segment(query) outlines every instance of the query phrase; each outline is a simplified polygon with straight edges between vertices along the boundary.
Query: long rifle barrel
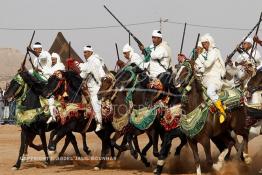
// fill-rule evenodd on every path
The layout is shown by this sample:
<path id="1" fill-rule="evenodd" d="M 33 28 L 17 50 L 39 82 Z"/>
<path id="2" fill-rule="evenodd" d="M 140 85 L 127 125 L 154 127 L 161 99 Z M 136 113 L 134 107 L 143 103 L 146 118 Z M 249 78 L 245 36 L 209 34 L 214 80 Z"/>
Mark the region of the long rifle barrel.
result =
<path id="1" fill-rule="evenodd" d="M 116 42 L 115 44 L 117 55 L 117 59 L 120 60 L 118 48 L 118 46 Z"/>
<path id="2" fill-rule="evenodd" d="M 26 54 L 22 63 L 22 67 L 25 65 L 26 59 L 29 53 L 28 49 L 26 53 Z M 35 33 L 35 31 L 34 31 L 29 44 L 28 46 L 31 46 Z"/>
<path id="3" fill-rule="evenodd" d="M 184 41 L 185 34 L 187 23 L 185 23 L 183 32 L 182 41 L 181 43 L 180 54 L 182 54 Z"/>
<path id="4" fill-rule="evenodd" d="M 131 33 L 129 29 L 125 28 L 127 27 L 114 15 L 104 4 L 104 7 L 119 24 L 129 33 L 138 44 L 140 46 L 144 45 Z"/>
<path id="5" fill-rule="evenodd" d="M 251 30 L 241 42 L 239 45 L 240 47 L 244 42 L 252 33 L 255 29 L 259 26 L 262 19 L 260 18 L 259 22 L 254 26 Z M 235 48 L 227 57 L 227 61 L 231 59 L 237 51 L 237 48 Z"/>

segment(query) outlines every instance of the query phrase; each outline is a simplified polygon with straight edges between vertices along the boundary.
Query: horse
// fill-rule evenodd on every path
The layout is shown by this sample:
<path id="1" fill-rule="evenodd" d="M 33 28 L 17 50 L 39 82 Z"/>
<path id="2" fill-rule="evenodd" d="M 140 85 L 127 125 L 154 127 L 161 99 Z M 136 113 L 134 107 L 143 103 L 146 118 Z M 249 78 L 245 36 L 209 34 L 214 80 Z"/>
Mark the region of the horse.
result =
<path id="1" fill-rule="evenodd" d="M 82 83 L 82 79 L 79 74 L 73 71 L 56 71 L 48 80 L 47 88 L 44 92 L 45 95 L 53 95 L 57 98 L 62 98 L 60 99 L 65 105 L 70 104 L 82 104 L 82 89 L 81 91 Z M 52 131 L 48 146 L 49 151 L 55 151 L 57 143 L 69 132 L 77 132 L 82 133 L 87 132 L 91 132 L 95 131 L 96 126 L 96 122 L 94 118 L 91 114 L 87 116 L 84 114 L 84 110 L 80 109 L 74 117 L 68 119 L 65 124 L 62 125 L 53 131 Z M 109 148 L 111 148 L 110 136 L 114 131 L 114 130 L 110 122 L 106 121 L 103 121 L 103 128 L 100 132 L 95 132 L 102 142 L 101 159 L 99 163 L 94 169 L 98 169 L 105 168 L 107 162 L 103 158 L 107 155 Z M 113 157 L 115 153 L 111 152 Z M 66 92 L 66 96 L 62 96 L 65 94 Z"/>
<path id="2" fill-rule="evenodd" d="M 157 100 L 159 96 L 166 94 L 155 90 L 148 89 L 147 85 L 149 82 L 149 77 L 140 68 L 133 64 L 131 64 L 128 68 L 124 69 L 117 73 L 116 78 L 113 82 L 109 79 L 105 79 L 101 86 L 100 93 L 101 96 L 106 99 L 111 99 L 115 112 L 113 117 L 118 119 L 124 116 L 130 115 L 130 108 L 127 99 L 128 94 L 133 96 L 132 101 L 132 108 L 137 109 L 153 104 L 153 101 Z M 177 147 L 176 156 L 180 153 L 182 147 L 187 143 L 186 138 L 184 134 L 176 131 L 169 135 L 169 137 L 165 132 L 158 119 L 157 118 L 150 128 L 146 130 L 149 138 L 149 143 L 145 147 L 141 153 L 137 141 L 137 135 L 144 133 L 137 129 L 133 128 L 132 132 L 128 131 L 125 135 L 132 139 L 139 154 L 143 163 L 147 165 L 145 156 L 148 150 L 154 142 L 153 152 L 156 157 L 161 156 L 162 158 L 162 154 L 159 155 L 158 150 L 158 134 L 161 133 L 160 135 L 164 141 L 162 145 L 169 145 L 168 140 L 174 137 L 180 137 L 182 143 Z M 164 84 L 169 84 L 167 74 L 161 74 L 160 78 Z M 125 106 L 124 111 L 119 111 L 119 106 Z M 130 93 L 125 91 L 126 89 L 130 89 L 133 88 L 133 91 Z M 131 155 L 134 150 L 130 141 L 129 143 L 132 150 Z M 168 136 L 167 139 L 164 139 L 164 136 Z M 159 152 L 165 154 L 166 151 Z M 116 140 L 118 137 L 113 138 Z M 176 100 L 178 98 L 173 98 Z M 120 136 L 121 134 L 117 135 Z"/>
<path id="3" fill-rule="evenodd" d="M 15 75 L 13 79 L 11 80 L 9 88 L 6 91 L 4 98 L 8 100 L 12 99 L 16 100 L 18 104 L 17 108 L 22 108 L 23 111 L 32 111 L 30 112 L 36 111 L 42 108 L 40 101 L 39 96 L 42 95 L 42 89 L 46 86 L 44 82 L 40 81 L 31 75 L 26 71 L 21 71 Z M 19 153 L 18 158 L 16 163 L 13 167 L 14 170 L 18 170 L 21 166 L 21 161 L 23 160 L 23 156 L 27 154 L 27 147 L 29 146 L 37 150 L 37 151 L 44 150 L 45 156 L 46 156 L 45 160 L 45 164 L 49 164 L 50 160 L 47 149 L 46 137 L 45 133 L 54 129 L 58 126 L 57 123 L 53 123 L 47 124 L 48 117 L 43 113 L 35 113 L 37 114 L 34 119 L 31 123 L 21 123 L 21 141 Z M 42 143 L 42 145 L 33 145 L 33 141 L 37 134 L 39 135 Z M 72 141 L 72 136 L 68 133 L 68 140 L 72 142 L 74 146 L 74 141 Z M 79 152 L 78 147 L 75 153 Z"/>
<path id="4" fill-rule="evenodd" d="M 210 138 L 221 135 L 225 134 L 229 131 L 233 131 L 237 134 L 243 136 L 244 146 L 244 159 L 247 164 L 251 162 L 251 159 L 248 155 L 248 130 L 245 126 L 245 110 L 244 106 L 240 106 L 229 111 L 227 111 L 227 116 L 226 121 L 222 124 L 219 123 L 219 118 L 216 112 L 212 112 L 208 109 L 207 114 L 207 118 L 205 122 L 201 131 L 192 137 L 188 136 L 188 141 L 191 148 L 193 152 L 197 174 L 199 175 L 201 174 L 200 159 L 199 157 L 197 143 L 199 143 L 203 146 L 205 151 L 207 164 L 211 166 L 212 164 L 214 169 L 219 169 L 226 155 L 231 149 L 234 144 L 229 144 L 227 149 L 224 150 L 219 156 L 219 160 L 218 164 L 213 165 L 213 161 L 211 156 L 210 143 Z M 182 96 L 185 98 L 182 101 L 182 108 L 184 115 L 188 115 L 193 111 L 198 108 L 202 110 L 206 104 L 204 97 L 204 88 L 201 83 L 195 72 L 194 67 L 194 61 L 192 60 L 188 64 L 184 64 L 180 69 L 174 80 L 176 87 L 182 89 Z"/>
<path id="5" fill-rule="evenodd" d="M 250 131 L 249 136 L 249 140 L 250 140 L 262 134 L 262 116 L 261 107 L 262 99 L 261 95 L 262 87 L 262 69 L 258 69 L 255 75 L 255 76 L 252 77 L 247 84 L 246 91 L 246 98 L 247 114 L 249 121 Z"/>

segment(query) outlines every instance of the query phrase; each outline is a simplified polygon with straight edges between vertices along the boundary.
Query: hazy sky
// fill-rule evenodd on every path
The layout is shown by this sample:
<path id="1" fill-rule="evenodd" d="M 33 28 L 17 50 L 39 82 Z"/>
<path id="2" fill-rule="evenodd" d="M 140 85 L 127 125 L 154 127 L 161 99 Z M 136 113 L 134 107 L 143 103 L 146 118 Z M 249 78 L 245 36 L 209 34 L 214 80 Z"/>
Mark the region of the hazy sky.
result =
<path id="1" fill-rule="evenodd" d="M 111 10 L 124 24 L 128 24 L 160 20 L 160 17 L 167 19 L 171 22 L 177 22 L 204 25 L 250 29 L 257 23 L 262 7 L 262 0 L 168 0 L 76 0 L 0 0 L 1 4 L 0 9 L 0 28 L 85 28 L 99 26 L 114 26 L 119 24 L 108 14 L 103 7 L 105 3 Z M 125 30 L 120 27 L 114 27 L 110 28 L 105 28 L 86 30 L 61 31 L 67 39 L 71 41 L 73 47 L 82 58 L 82 49 L 83 45 L 92 45 L 95 51 L 104 58 L 107 65 L 112 68 L 116 60 L 115 42 L 118 42 L 120 54 L 122 51 L 122 46 L 128 42 L 128 35 Z M 230 30 L 209 28 L 193 26 L 187 26 L 184 47 L 184 51 L 188 56 L 195 44 L 197 33 L 204 34 L 208 32 L 213 36 L 224 57 L 232 50 L 249 31 L 245 30 Z M 0 47 L 7 47 L 16 48 L 23 52 L 28 44 L 33 31 L 28 30 L 18 31 L 0 29 Z M 178 54 L 180 47 L 184 24 L 163 23 L 163 30 L 164 39 L 171 45 L 174 55 Z M 127 27 L 146 45 L 151 44 L 151 34 L 153 29 L 159 29 L 159 22 L 147 24 Z M 36 31 L 34 42 L 39 40 L 48 51 L 58 31 Z M 139 52 L 137 46 L 132 39 L 131 45 L 134 46 L 136 51 Z M 260 37 L 262 35 L 260 29 Z"/>

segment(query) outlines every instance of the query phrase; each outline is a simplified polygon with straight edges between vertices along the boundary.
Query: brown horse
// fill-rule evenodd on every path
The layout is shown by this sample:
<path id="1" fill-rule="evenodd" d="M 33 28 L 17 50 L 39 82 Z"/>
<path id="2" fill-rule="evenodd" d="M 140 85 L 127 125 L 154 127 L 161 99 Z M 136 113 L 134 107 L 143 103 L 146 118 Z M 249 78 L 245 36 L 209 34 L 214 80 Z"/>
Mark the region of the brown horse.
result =
<path id="1" fill-rule="evenodd" d="M 135 87 L 132 93 L 132 108 L 139 109 L 145 106 L 152 105 L 154 100 L 159 95 L 159 91 L 147 89 L 145 87 L 149 81 L 149 77 L 135 66 L 131 69 L 133 70 L 128 70 L 120 72 L 116 75 L 116 80 L 106 78 L 102 81 L 102 85 L 100 91 L 100 97 L 103 97 L 105 99 L 110 99 L 112 100 L 114 115 L 113 115 L 115 119 L 120 119 L 130 114 L 130 110 L 129 105 L 126 99 L 131 88 Z M 121 132 L 117 132 L 113 140 L 116 140 L 123 134 L 133 141 L 137 151 L 141 157 L 141 160 L 147 165 L 145 157 L 147 150 L 153 145 L 153 154 L 157 157 L 159 156 L 158 149 L 158 141 L 159 133 L 163 141 L 165 133 L 157 118 L 148 130 L 142 131 L 134 128 L 130 131 L 125 133 Z M 164 153 L 169 151 L 170 146 L 169 141 L 176 137 L 180 137 L 181 143 L 176 150 L 176 155 L 179 155 L 182 147 L 187 143 L 186 138 L 184 134 L 176 131 L 171 134 L 166 140 L 166 142 L 162 145 L 166 148 Z M 137 136 L 145 132 L 146 132 L 149 138 L 149 142 L 141 152 L 138 145 Z M 130 148 L 133 150 L 130 152 L 134 152 L 134 149 L 132 149 L 132 142 L 129 142 Z M 165 156 L 164 155 L 160 157 L 162 160 Z M 165 79 L 165 74 L 164 76 L 160 79 Z M 136 85 L 133 83 L 137 81 Z M 178 99 L 176 97 L 175 101 Z M 167 148 L 165 147 L 167 144 Z"/>
<path id="2" fill-rule="evenodd" d="M 247 114 L 250 128 L 249 139 L 250 140 L 261 134 L 262 134 L 262 112 L 261 107 L 262 99 L 261 95 L 262 87 L 262 71 L 260 68 L 256 73 L 256 75 L 251 78 L 247 85 L 246 92 L 246 98 Z"/>
<path id="3" fill-rule="evenodd" d="M 213 113 L 210 111 L 208 111 L 208 116 L 203 128 L 199 133 L 192 137 L 187 137 L 194 156 L 196 169 L 198 175 L 202 174 L 201 173 L 200 162 L 198 151 L 197 143 L 200 143 L 204 148 L 208 165 L 212 165 L 213 161 L 211 156 L 210 139 L 215 136 L 222 135 L 229 131 L 234 131 L 237 135 L 241 135 L 243 137 L 244 145 L 244 159 L 246 163 L 250 163 L 251 159 L 248 155 L 248 131 L 245 127 L 245 109 L 242 105 L 240 107 L 227 111 L 227 116 L 226 121 L 222 124 L 219 123 L 219 118 L 217 113 Z M 203 87 L 194 71 L 194 63 L 192 60 L 189 64 L 184 64 L 180 69 L 174 81 L 175 85 L 183 89 L 183 94 L 187 100 L 182 100 L 182 108 L 185 115 L 189 114 L 191 112 L 195 109 L 202 104 L 206 104 L 203 95 Z M 219 164 L 213 165 L 214 169 L 218 169 L 222 162 L 226 154 L 230 151 L 233 144 L 230 144 L 227 150 L 223 151 L 219 157 Z"/>

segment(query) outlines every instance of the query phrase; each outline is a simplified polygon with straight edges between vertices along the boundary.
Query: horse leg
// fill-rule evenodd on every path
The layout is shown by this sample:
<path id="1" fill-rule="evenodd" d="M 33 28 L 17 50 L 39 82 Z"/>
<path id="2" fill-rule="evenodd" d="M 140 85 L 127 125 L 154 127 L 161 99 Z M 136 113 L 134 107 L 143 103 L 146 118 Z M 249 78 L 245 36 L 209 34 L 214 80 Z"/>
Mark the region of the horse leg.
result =
<path id="1" fill-rule="evenodd" d="M 187 143 L 187 139 L 185 134 L 181 132 L 180 128 L 178 132 L 178 137 L 179 137 L 181 141 L 179 145 L 179 147 L 178 145 L 175 152 L 175 156 L 179 156 L 182 148 L 183 148 L 183 145 L 184 147 Z"/>
<path id="2" fill-rule="evenodd" d="M 32 148 L 38 151 L 44 150 L 43 149 L 43 145 L 35 145 L 33 142 L 33 141 L 36 136 L 35 134 L 30 134 L 28 137 L 28 145 Z"/>
<path id="3" fill-rule="evenodd" d="M 20 135 L 21 139 L 20 148 L 18 158 L 16 163 L 13 167 L 12 169 L 17 170 L 20 168 L 21 164 L 22 157 L 24 153 L 26 147 L 27 141 L 27 135 L 26 131 L 22 128 L 20 129 L 22 129 L 21 132 L 21 137 Z"/>
<path id="4" fill-rule="evenodd" d="M 88 155 L 92 152 L 91 151 L 87 145 L 86 138 L 86 133 L 81 133 L 83 142 L 83 148 L 84 152 Z"/>
<path id="5" fill-rule="evenodd" d="M 48 164 L 50 164 L 50 159 L 48 153 L 47 145 L 45 131 L 41 131 L 40 133 L 40 137 L 43 147 L 43 149 L 45 153 L 46 158 L 45 162 L 46 166 Z"/>
<path id="6" fill-rule="evenodd" d="M 196 171 L 197 175 L 201 175 L 201 171 L 200 160 L 198 151 L 197 142 L 195 140 L 191 140 L 190 138 L 189 143 L 189 144 L 192 150 L 195 162 Z"/>
<path id="7" fill-rule="evenodd" d="M 135 148 L 138 152 L 141 158 L 141 160 L 144 164 L 146 167 L 150 167 L 150 164 L 147 159 L 141 152 L 138 142 L 137 135 L 135 135 L 133 139 L 133 141 Z"/>
<path id="8" fill-rule="evenodd" d="M 248 136 L 249 132 L 246 130 L 242 131 L 244 132 L 242 136 L 243 138 L 244 150 L 243 154 L 244 160 L 246 164 L 251 164 L 252 160 L 252 159 L 248 154 Z"/>
<path id="9" fill-rule="evenodd" d="M 119 145 L 119 150 L 117 155 L 116 158 L 119 159 L 119 157 L 122 155 L 120 154 L 128 149 L 125 147 L 127 143 L 127 135 L 125 135 L 124 134 L 123 139 L 120 146 Z"/>
<path id="10" fill-rule="evenodd" d="M 159 154 L 158 160 L 157 163 L 157 167 L 154 171 L 154 174 L 160 175 L 162 173 L 163 167 L 165 163 L 165 159 L 166 159 L 170 150 L 173 137 L 172 136 L 170 132 L 166 132 L 168 133 L 164 134 L 163 143 L 161 144 L 161 148 Z"/>
<path id="11" fill-rule="evenodd" d="M 205 154 L 206 156 L 206 160 L 208 167 L 211 167 L 213 164 L 212 155 L 211 157 L 211 152 L 210 139 L 207 137 L 202 137 L 201 141 L 200 142 L 204 149 Z"/>
<path id="12" fill-rule="evenodd" d="M 157 157 L 159 156 L 158 145 L 159 135 L 157 131 L 153 129 L 152 130 L 153 145 L 153 154 L 156 158 Z"/>
<path id="13" fill-rule="evenodd" d="M 102 142 L 101 159 L 99 163 L 99 164 L 94 167 L 95 170 L 99 170 L 106 167 L 106 156 L 109 152 L 109 150 L 111 146 L 110 133 L 104 130 L 100 130 L 102 131 L 96 133 L 101 140 Z"/>
<path id="14" fill-rule="evenodd" d="M 68 135 L 67 135 L 65 139 L 65 141 L 63 147 L 58 156 L 58 157 L 62 157 L 64 154 L 70 142 L 70 139 Z"/>
<path id="15" fill-rule="evenodd" d="M 127 133 L 127 141 L 130 148 L 130 152 L 132 156 L 136 159 L 138 158 L 138 154 L 134 147 L 133 146 L 133 133 L 131 134 L 132 133 Z"/>
<path id="16" fill-rule="evenodd" d="M 149 149 L 150 149 L 153 144 L 153 139 L 151 135 L 150 134 L 146 132 L 146 133 L 148 137 L 149 141 L 145 147 L 143 148 L 142 153 L 143 156 L 146 157 L 146 155 Z"/>

